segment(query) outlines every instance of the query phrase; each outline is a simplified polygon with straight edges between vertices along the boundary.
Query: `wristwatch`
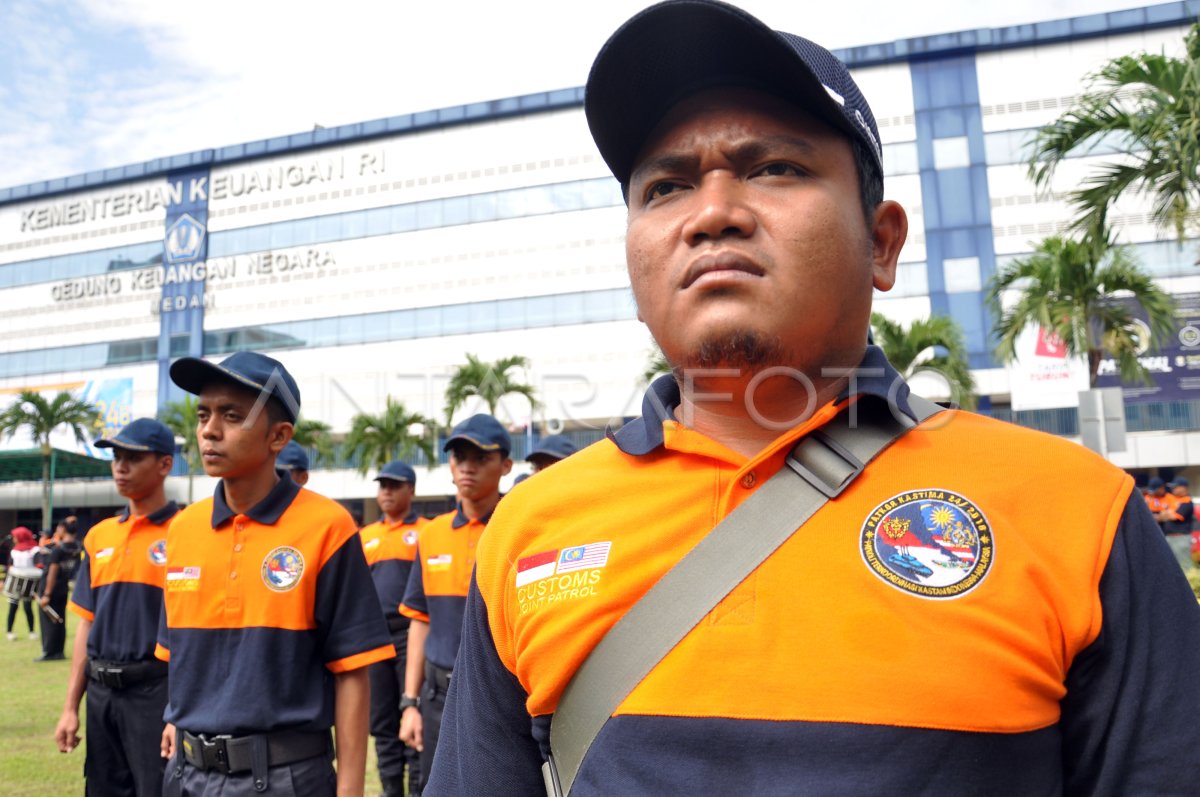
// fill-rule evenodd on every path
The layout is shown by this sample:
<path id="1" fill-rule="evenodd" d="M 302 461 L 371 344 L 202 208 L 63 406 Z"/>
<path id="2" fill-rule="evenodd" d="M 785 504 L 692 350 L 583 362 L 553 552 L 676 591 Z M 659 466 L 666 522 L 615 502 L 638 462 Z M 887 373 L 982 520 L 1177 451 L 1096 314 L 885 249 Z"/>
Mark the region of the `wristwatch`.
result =
<path id="1" fill-rule="evenodd" d="M 411 707 L 419 709 L 420 705 L 420 698 L 407 695 L 402 695 L 398 705 L 401 712 Z"/>

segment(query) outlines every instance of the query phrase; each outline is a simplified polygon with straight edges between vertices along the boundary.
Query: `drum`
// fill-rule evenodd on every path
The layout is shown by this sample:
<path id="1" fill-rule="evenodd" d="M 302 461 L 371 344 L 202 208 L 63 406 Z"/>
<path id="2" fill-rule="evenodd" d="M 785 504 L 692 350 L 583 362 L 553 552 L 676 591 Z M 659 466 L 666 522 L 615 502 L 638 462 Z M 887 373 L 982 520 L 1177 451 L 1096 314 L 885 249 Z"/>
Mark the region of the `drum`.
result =
<path id="1" fill-rule="evenodd" d="M 41 571 L 35 569 L 31 571 L 20 569 L 10 568 L 4 582 L 3 590 L 4 595 L 14 602 L 23 599 L 28 600 L 34 598 L 41 575 Z"/>

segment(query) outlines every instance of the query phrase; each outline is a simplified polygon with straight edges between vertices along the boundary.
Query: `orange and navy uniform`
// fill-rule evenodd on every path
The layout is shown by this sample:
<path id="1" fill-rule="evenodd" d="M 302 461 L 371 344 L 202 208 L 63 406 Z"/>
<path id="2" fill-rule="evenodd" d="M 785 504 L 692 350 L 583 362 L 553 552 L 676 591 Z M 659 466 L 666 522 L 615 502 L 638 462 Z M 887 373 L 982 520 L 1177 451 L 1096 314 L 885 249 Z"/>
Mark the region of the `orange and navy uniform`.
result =
<path id="1" fill-rule="evenodd" d="M 103 520 L 91 529 L 84 540 L 85 558 L 76 577 L 75 589 L 69 608 L 76 614 L 92 623 L 87 646 L 88 657 L 94 660 L 129 663 L 153 658 L 159 621 L 162 610 L 168 526 L 179 509 L 171 502 L 147 516 L 131 516 L 128 506 L 119 516 Z"/>
<path id="2" fill-rule="evenodd" d="M 714 794 L 1182 794 L 1194 789 L 1193 773 L 1180 763 L 1195 757 L 1200 700 L 1200 611 L 1130 477 L 1076 444 L 965 412 L 947 410 L 898 439 L 717 605 L 625 698 L 596 738 L 582 763 L 571 795 Z M 858 386 L 748 459 L 672 419 L 680 394 L 669 376 L 652 384 L 639 419 L 523 485 L 499 507 L 481 544 L 429 791 L 441 795 L 538 792 L 553 711 L 576 669 L 611 626 L 712 528 L 781 468 L 791 447 L 850 402 L 888 402 L 911 417 L 907 387 L 877 348 L 869 347 Z M 1061 506 L 1023 499 L 1066 471 L 1088 486 L 1088 499 Z"/>
<path id="3" fill-rule="evenodd" d="M 391 624 L 401 619 L 399 609 L 416 555 L 419 530 L 428 522 L 414 511 L 397 523 L 389 523 L 385 517 L 363 528 L 360 532 L 363 550 L 378 594 L 382 610 Z"/>
<path id="4" fill-rule="evenodd" d="M 1188 495 L 1179 496 L 1169 492 L 1163 499 L 1162 511 L 1169 512 L 1171 516 L 1161 524 L 1165 534 L 1171 535 L 1180 534 L 1190 534 L 1193 529 L 1195 512 L 1192 498 Z"/>
<path id="5" fill-rule="evenodd" d="M 164 617 L 155 654 L 169 662 L 169 697 L 166 720 L 189 732 L 236 735 L 281 730 L 326 731 L 334 722 L 334 675 L 394 657 L 394 649 L 373 592 L 362 587 L 370 581 L 358 531 L 350 515 L 336 502 L 302 488 L 281 473 L 278 483 L 262 501 L 244 513 L 233 512 L 225 500 L 223 485 L 219 483 L 214 497 L 192 504 L 177 516 L 168 535 Z"/>
<path id="6" fill-rule="evenodd" d="M 429 634 L 426 640 L 425 653 L 428 662 L 443 670 L 453 670 L 460 643 L 463 613 L 476 559 L 477 544 L 492 514 L 479 519 L 467 518 L 460 505 L 456 510 L 433 518 L 420 530 L 416 564 L 412 569 L 399 610 L 403 616 L 429 623 Z"/>
<path id="7" fill-rule="evenodd" d="M 1174 498 L 1169 493 L 1162 496 L 1156 496 L 1153 492 L 1145 493 L 1144 499 L 1150 512 L 1155 515 L 1167 509 L 1169 504 L 1169 499 Z"/>

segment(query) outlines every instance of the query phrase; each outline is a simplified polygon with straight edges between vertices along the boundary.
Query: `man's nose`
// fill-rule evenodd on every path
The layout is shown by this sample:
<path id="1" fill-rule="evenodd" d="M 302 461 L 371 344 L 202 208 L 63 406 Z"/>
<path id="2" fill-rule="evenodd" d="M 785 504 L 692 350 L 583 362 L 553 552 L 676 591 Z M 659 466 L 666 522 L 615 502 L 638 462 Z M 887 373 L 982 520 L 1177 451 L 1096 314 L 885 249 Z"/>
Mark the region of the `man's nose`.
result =
<path id="1" fill-rule="evenodd" d="M 747 202 L 746 185 L 733 174 L 722 170 L 705 174 L 689 199 L 693 206 L 682 232 L 688 243 L 694 245 L 726 237 L 749 237 L 756 229 L 756 217 Z"/>

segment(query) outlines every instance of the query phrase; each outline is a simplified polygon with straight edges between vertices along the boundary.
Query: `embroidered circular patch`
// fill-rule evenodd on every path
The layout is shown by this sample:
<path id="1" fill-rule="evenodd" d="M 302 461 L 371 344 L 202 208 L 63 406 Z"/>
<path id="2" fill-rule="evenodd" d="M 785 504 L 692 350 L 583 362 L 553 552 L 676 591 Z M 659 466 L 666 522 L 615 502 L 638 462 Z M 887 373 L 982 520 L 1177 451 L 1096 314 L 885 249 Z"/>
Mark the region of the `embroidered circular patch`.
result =
<path id="1" fill-rule="evenodd" d="M 986 577 L 994 558 L 993 534 L 986 518 L 974 504 L 959 494 L 939 489 L 925 489 L 904 492 L 880 504 L 869 514 L 860 533 L 860 548 L 864 560 L 871 571 L 893 587 L 918 596 L 939 599 L 957 597 L 973 589 Z"/>
<path id="2" fill-rule="evenodd" d="M 418 541 L 418 534 L 416 530 L 408 530 L 403 536 L 404 543 L 411 545 L 416 545 Z"/>
<path id="3" fill-rule="evenodd" d="M 298 583 L 304 570 L 304 560 L 300 552 L 294 548 L 287 546 L 282 546 L 274 549 L 268 553 L 264 559 L 261 570 L 262 580 L 267 587 L 275 591 L 281 592 L 290 590 Z"/>
<path id="4" fill-rule="evenodd" d="M 166 562 L 166 539 L 160 539 L 153 543 L 148 549 L 147 554 L 150 561 L 157 566 L 163 566 Z"/>

